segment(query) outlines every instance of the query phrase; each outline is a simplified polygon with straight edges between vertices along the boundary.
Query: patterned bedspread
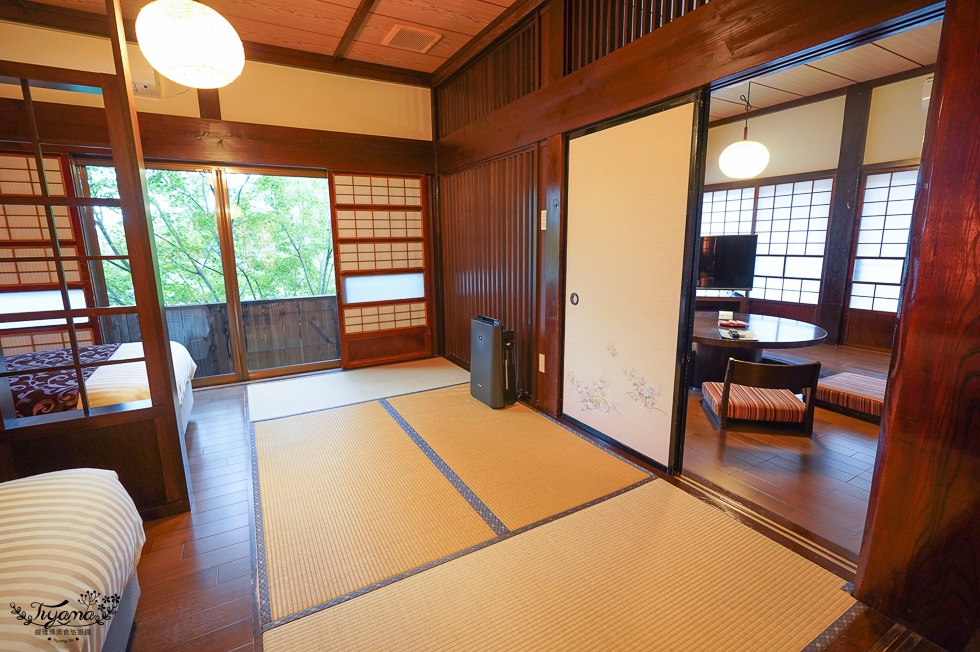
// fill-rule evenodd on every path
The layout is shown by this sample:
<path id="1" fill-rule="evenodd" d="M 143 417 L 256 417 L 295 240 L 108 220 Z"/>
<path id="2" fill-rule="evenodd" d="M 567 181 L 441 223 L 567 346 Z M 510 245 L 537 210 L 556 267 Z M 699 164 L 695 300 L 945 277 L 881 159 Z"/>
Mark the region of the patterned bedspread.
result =
<path id="1" fill-rule="evenodd" d="M 8 372 L 21 371 L 25 373 L 8 377 L 18 417 L 24 417 L 73 410 L 79 405 L 79 384 L 74 370 L 50 371 L 38 370 L 43 367 L 57 367 L 74 364 L 70 349 L 53 350 L 6 356 L 4 360 Z M 78 354 L 82 363 L 105 362 L 119 348 L 120 344 L 107 344 L 81 347 Z M 87 380 L 95 371 L 96 367 L 83 368 L 83 380 Z"/>

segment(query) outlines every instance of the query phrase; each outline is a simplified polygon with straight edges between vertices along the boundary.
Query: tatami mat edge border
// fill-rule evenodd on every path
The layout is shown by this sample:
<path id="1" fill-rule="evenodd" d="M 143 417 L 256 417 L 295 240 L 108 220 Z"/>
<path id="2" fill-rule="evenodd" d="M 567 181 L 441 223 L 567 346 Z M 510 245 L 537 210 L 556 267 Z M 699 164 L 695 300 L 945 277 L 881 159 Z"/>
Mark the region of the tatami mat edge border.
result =
<path id="1" fill-rule="evenodd" d="M 256 568 L 260 619 L 263 626 L 272 619 L 270 590 L 269 589 L 267 563 L 259 478 L 255 430 L 255 422 L 249 422 L 249 437 L 255 534 L 256 560 Z"/>
<path id="2" fill-rule="evenodd" d="M 497 535 L 505 534 L 509 530 L 497 516 L 432 448 L 392 405 L 385 398 L 378 401 L 384 409 L 447 480 Z"/>
<path id="3" fill-rule="evenodd" d="M 836 639 L 862 614 L 869 608 L 861 602 L 856 602 L 851 606 L 845 612 L 807 645 L 801 652 L 820 652 L 826 648 Z"/>

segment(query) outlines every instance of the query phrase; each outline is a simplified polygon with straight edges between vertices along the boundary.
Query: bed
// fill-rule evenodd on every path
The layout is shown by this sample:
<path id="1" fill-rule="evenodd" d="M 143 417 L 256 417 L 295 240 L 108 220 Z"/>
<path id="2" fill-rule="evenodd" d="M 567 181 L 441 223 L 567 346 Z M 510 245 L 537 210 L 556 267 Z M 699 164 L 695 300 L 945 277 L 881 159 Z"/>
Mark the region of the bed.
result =
<path id="1" fill-rule="evenodd" d="M 133 502 L 113 471 L 94 469 L 70 469 L 0 483 L 0 603 L 4 607 L 0 621 L 0 640 L 5 651 L 50 650 L 77 652 L 117 652 L 126 648 L 140 591 L 136 570 L 145 538 L 142 522 Z M 38 621 L 39 610 L 62 614 L 61 621 L 48 627 Z"/>
<path id="2" fill-rule="evenodd" d="M 57 349 L 53 350 L 4 356 L 7 372 L 24 372 L 9 378 L 11 390 L 18 417 L 27 417 L 76 409 L 80 407 L 78 383 L 74 371 L 42 371 L 40 367 L 59 367 L 73 364 L 71 349 Z M 150 398 L 145 362 L 132 362 L 99 367 L 83 367 L 83 377 L 90 406 L 96 407 L 146 399 Z M 180 413 L 181 433 L 185 431 L 193 401 L 191 382 L 197 367 L 186 348 L 177 342 L 171 342 L 171 348 Z M 79 348 L 79 358 L 83 364 L 139 358 L 143 356 L 142 342 L 86 346 Z"/>

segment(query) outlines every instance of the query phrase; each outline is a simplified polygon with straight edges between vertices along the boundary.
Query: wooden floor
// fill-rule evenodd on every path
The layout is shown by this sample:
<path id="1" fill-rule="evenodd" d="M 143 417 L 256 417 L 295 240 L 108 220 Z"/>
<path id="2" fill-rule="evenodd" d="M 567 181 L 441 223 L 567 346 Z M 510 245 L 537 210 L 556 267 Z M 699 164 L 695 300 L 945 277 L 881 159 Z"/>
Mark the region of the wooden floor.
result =
<path id="1" fill-rule="evenodd" d="M 886 378 L 891 357 L 889 353 L 836 345 L 821 344 L 817 346 L 793 349 L 771 350 L 764 351 L 764 357 L 790 363 L 821 362 L 821 377 L 845 372 L 856 373 L 882 379 Z"/>
<path id="2" fill-rule="evenodd" d="M 879 429 L 877 425 L 818 408 L 815 416 L 813 437 L 807 437 L 787 426 L 760 424 L 739 424 L 721 433 L 702 407 L 700 392 L 691 391 L 689 395 L 687 427 L 683 462 L 685 471 L 752 502 L 849 552 L 846 557 L 856 561 L 863 533 Z"/>
<path id="3" fill-rule="evenodd" d="M 186 437 L 193 505 L 189 513 L 146 523 L 147 541 L 137 570 L 142 591 L 136 615 L 132 651 L 205 650 L 210 652 L 251 651 L 254 643 L 251 562 L 251 492 L 248 482 L 247 425 L 244 407 L 244 387 L 237 387 L 195 391 L 195 404 Z"/>

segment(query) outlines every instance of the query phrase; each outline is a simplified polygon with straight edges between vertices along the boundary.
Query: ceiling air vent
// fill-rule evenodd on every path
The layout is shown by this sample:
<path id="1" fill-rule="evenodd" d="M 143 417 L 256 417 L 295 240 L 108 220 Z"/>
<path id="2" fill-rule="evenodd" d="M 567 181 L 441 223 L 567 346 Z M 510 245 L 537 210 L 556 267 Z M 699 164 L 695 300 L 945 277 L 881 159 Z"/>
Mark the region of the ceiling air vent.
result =
<path id="1" fill-rule="evenodd" d="M 396 24 L 383 40 L 382 44 L 397 48 L 420 53 L 425 53 L 437 42 L 442 38 L 441 34 L 419 28 Z"/>

